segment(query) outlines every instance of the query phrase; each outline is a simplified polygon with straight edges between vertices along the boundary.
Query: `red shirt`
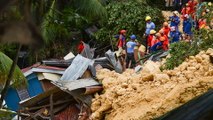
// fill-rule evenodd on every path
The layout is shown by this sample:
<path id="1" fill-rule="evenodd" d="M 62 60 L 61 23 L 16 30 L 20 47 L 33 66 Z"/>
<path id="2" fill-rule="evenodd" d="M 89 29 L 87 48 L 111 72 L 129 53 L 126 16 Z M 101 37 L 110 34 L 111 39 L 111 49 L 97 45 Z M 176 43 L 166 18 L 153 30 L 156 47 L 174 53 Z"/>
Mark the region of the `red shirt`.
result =
<path id="1" fill-rule="evenodd" d="M 83 51 L 84 47 L 83 43 L 81 42 L 78 46 L 78 53 L 81 53 Z"/>
<path id="2" fill-rule="evenodd" d="M 169 28 L 171 27 L 165 27 L 161 28 L 163 29 L 165 35 L 168 37 L 168 35 L 171 29 Z"/>
<path id="3" fill-rule="evenodd" d="M 169 40 L 167 36 L 165 35 L 162 36 L 165 37 L 165 41 L 163 43 L 163 47 L 162 45 L 163 49 L 164 50 L 168 50 Z"/>
<path id="4" fill-rule="evenodd" d="M 154 37 L 155 36 L 150 34 L 148 37 L 147 46 L 151 47 L 152 45 L 152 41 Z"/>
<path id="5" fill-rule="evenodd" d="M 188 4 L 190 8 L 190 14 L 193 14 L 196 10 L 196 8 L 195 8 L 198 3 L 196 1 L 192 0 L 190 0 L 188 3 Z"/>
<path id="6" fill-rule="evenodd" d="M 119 39 L 117 46 L 119 47 L 123 47 L 121 48 L 125 47 L 126 41 L 124 36 L 122 34 L 121 36 L 120 34 Z"/>

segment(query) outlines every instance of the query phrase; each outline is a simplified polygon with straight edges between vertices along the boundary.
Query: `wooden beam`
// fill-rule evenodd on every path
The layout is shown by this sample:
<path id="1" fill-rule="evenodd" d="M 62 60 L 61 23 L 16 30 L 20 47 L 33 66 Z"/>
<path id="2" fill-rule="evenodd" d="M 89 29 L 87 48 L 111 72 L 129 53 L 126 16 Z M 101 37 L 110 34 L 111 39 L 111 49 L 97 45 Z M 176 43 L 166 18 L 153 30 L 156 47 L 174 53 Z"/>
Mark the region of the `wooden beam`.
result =
<path id="1" fill-rule="evenodd" d="M 50 107 L 50 104 L 47 105 L 39 106 L 28 108 L 27 111 L 35 110 L 43 108 Z M 67 103 L 68 102 L 74 101 L 74 99 L 72 98 L 67 100 L 61 101 L 59 101 L 55 103 L 53 103 L 53 106 Z"/>
<path id="2" fill-rule="evenodd" d="M 50 97 L 50 116 L 51 120 L 54 120 L 54 116 L 53 107 L 53 94 L 51 94 Z"/>

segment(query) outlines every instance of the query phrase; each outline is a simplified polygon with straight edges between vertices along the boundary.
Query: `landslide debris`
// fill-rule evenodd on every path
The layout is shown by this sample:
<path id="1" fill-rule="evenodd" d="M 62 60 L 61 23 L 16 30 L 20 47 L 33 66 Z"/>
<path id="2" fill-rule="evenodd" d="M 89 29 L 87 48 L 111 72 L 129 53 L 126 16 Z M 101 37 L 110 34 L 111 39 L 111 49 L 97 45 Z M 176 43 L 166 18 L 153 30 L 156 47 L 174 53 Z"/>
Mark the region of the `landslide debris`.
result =
<path id="1" fill-rule="evenodd" d="M 91 119 L 94 120 L 106 119 L 107 120 L 149 120 L 158 117 L 179 106 L 185 103 L 195 97 L 200 95 L 208 90 L 213 88 L 213 64 L 211 63 L 210 56 L 213 56 L 213 49 L 209 49 L 206 51 L 201 51 L 197 56 L 191 56 L 184 61 L 181 65 L 173 70 L 166 70 L 161 72 L 159 68 L 161 63 L 156 63 L 149 61 L 145 64 L 142 71 L 138 74 L 134 73 L 134 70 L 126 70 L 123 74 L 119 74 L 115 72 L 106 69 L 102 69 L 97 72 L 97 77 L 103 85 L 104 89 L 102 94 L 96 94 L 94 99 L 92 101 L 92 107 L 91 105 L 92 112 Z"/>

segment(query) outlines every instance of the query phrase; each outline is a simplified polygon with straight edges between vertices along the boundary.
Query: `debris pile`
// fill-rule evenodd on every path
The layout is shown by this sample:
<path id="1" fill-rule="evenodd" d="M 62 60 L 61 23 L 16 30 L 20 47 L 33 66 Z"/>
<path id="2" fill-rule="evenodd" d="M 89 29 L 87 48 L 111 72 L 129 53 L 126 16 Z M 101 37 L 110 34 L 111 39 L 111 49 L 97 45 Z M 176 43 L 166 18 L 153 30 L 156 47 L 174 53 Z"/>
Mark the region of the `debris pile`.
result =
<path id="1" fill-rule="evenodd" d="M 206 51 L 201 51 L 197 56 L 191 56 L 184 61 L 181 65 L 173 70 L 166 70 L 162 72 L 159 70 L 160 63 L 156 63 L 149 61 L 144 65 L 143 70 L 139 73 L 135 73 L 134 70 L 126 70 L 123 74 L 119 74 L 115 72 L 104 69 L 97 71 L 97 77 L 102 84 L 104 89 L 103 94 L 95 94 L 95 98 L 92 100 L 92 104 L 91 108 L 93 113 L 92 112 L 91 118 L 94 120 L 104 119 L 109 120 L 115 120 L 140 119 L 147 120 L 155 118 L 160 116 L 183 104 L 187 102 L 193 98 L 200 95 L 209 90 L 213 88 L 213 66 L 212 61 L 213 53 L 213 49 L 209 49 Z"/>

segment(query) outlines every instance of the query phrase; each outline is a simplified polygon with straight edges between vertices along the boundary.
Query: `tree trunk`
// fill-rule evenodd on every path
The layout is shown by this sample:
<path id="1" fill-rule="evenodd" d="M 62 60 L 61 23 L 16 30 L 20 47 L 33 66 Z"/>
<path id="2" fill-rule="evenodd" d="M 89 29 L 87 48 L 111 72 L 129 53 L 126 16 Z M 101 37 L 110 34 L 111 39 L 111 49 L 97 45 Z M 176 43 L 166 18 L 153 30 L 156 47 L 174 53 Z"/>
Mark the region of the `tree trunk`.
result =
<path id="1" fill-rule="evenodd" d="M 9 87 L 11 81 L 13 77 L 14 70 L 15 70 L 18 59 L 18 55 L 22 46 L 23 45 L 19 44 L 18 47 L 15 58 L 13 61 L 12 65 L 10 69 L 10 71 L 7 78 L 5 85 L 2 91 L 1 92 L 0 104 L 0 108 L 4 107 L 3 106 L 3 101 L 5 97 L 7 91 Z"/>

